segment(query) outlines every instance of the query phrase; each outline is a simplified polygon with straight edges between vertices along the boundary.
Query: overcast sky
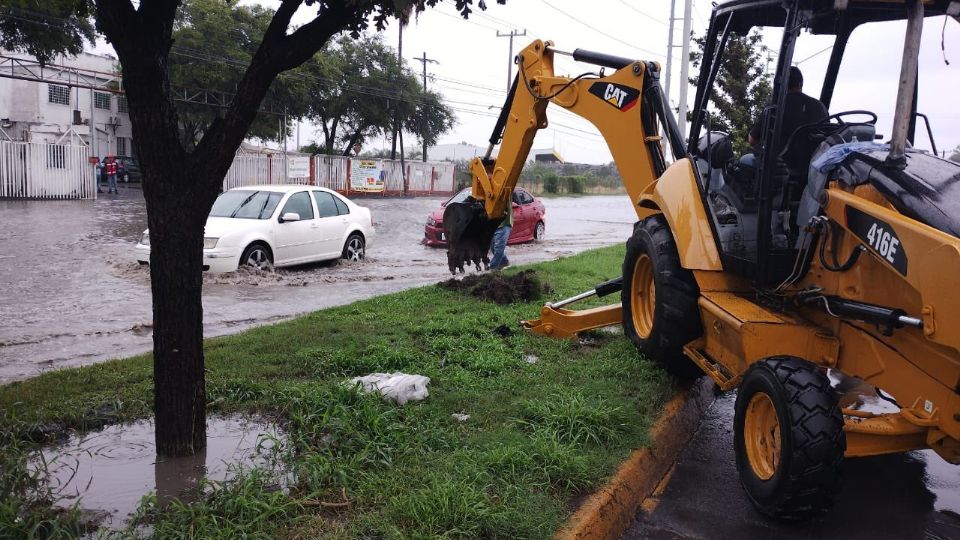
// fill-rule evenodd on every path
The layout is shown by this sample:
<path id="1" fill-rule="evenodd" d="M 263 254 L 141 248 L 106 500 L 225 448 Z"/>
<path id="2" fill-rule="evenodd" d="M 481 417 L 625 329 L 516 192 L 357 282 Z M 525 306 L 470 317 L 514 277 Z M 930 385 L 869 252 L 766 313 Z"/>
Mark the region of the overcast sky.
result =
<path id="1" fill-rule="evenodd" d="M 423 53 L 440 63 L 428 65 L 429 87 L 442 93 L 457 113 L 457 125 L 439 140 L 443 143 L 465 142 L 485 147 L 506 92 L 509 38 L 497 36 L 497 32 L 524 31 L 528 34 L 514 39 L 514 53 L 536 38 L 554 41 L 558 49 L 571 51 L 580 48 L 665 63 L 670 5 L 669 0 L 508 0 L 505 6 L 489 0 L 487 11 L 476 11 L 465 21 L 456 12 L 453 0 L 445 0 L 436 8 L 425 11 L 404 30 L 403 54 L 410 68 L 419 72 L 422 64 L 414 59 Z M 871 109 L 880 115 L 877 131 L 889 137 L 901 56 L 904 23 L 882 23 L 857 30 L 851 39 L 830 112 L 855 109 Z M 920 110 L 931 118 L 938 149 L 951 149 L 960 144 L 960 112 L 955 94 L 960 85 L 960 24 L 952 20 L 945 27 L 943 18 L 927 18 L 921 56 Z M 548 110 L 550 127 L 538 134 L 533 148 L 555 148 L 568 162 L 605 163 L 611 159 L 605 144 L 592 124 L 552 104 Z M 806 75 L 805 92 L 818 97 L 833 38 L 806 34 L 801 37 L 794 56 Z M 693 32 L 702 36 L 709 20 L 711 3 L 706 0 L 694 1 Z M 596 69 L 558 55 L 555 62 L 558 74 L 575 74 Z M 674 50 L 672 103 L 677 106 L 680 48 Z M 394 20 L 382 35 L 393 48 L 397 46 L 398 26 Z M 316 138 L 314 127 L 304 122 L 300 130 L 300 143 L 305 144 Z M 294 23 L 304 24 L 315 14 L 315 8 L 303 7 L 295 16 Z M 766 44 L 775 50 L 779 48 L 780 30 L 765 31 Z M 368 141 L 365 150 L 389 147 L 389 140 Z M 246 0 L 274 8 L 279 3 L 269 0 Z M 677 0 L 677 17 L 682 15 L 683 1 Z M 945 30 L 945 53 L 941 51 L 941 32 Z M 930 148 L 924 136 L 918 140 L 918 146 Z M 679 45 L 681 21 L 677 21 L 676 35 Z M 953 64 L 944 63 L 944 54 Z M 405 140 L 409 148 L 416 142 Z"/>

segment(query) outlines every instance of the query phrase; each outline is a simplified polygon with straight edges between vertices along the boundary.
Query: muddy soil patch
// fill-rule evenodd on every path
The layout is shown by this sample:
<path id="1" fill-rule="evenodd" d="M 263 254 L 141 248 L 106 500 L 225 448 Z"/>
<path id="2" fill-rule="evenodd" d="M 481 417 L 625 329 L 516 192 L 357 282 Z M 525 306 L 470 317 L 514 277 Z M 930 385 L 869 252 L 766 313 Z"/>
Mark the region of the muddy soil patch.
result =
<path id="1" fill-rule="evenodd" d="M 472 296 L 502 305 L 523 301 L 527 302 L 539 300 L 546 293 L 550 291 L 550 284 L 542 283 L 534 270 L 527 270 L 512 274 L 505 274 L 501 272 L 468 275 L 461 279 L 450 279 L 439 284 L 443 288 Z"/>

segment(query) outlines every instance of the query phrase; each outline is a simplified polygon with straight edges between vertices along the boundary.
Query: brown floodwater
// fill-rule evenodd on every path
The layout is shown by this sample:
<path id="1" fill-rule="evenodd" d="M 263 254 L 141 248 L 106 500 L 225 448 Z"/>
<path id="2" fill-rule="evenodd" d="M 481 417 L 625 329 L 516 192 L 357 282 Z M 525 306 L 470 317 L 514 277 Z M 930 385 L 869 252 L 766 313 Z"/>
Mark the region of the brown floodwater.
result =
<path id="1" fill-rule="evenodd" d="M 56 499 L 55 506 L 65 508 L 76 506 L 89 513 L 103 518 L 102 526 L 114 528 L 125 525 L 145 495 L 155 492 L 159 503 L 163 504 L 175 498 L 188 500 L 195 495 L 202 479 L 216 482 L 228 480 L 241 472 L 257 468 L 275 473 L 279 484 L 284 480 L 278 459 L 283 449 L 283 432 L 273 423 L 246 418 L 210 416 L 207 421 L 207 449 L 193 456 L 171 459 L 157 459 L 154 438 L 154 422 L 150 420 L 108 426 L 101 430 L 72 436 L 63 443 L 45 448 L 34 456 L 31 466 L 36 470 L 46 470 L 49 485 Z"/>
<path id="2" fill-rule="evenodd" d="M 122 194 L 91 201 L 0 201 L 0 344 L 0 384 L 29 377 L 45 371 L 83 365 L 145 352 L 152 347 L 152 315 L 148 269 L 137 264 L 132 251 L 147 222 L 141 191 L 121 185 Z M 420 245 L 427 216 L 445 199 L 435 198 L 369 198 L 356 201 L 372 210 L 377 235 L 365 261 L 355 264 L 314 264 L 266 273 L 205 274 L 203 294 L 205 336 L 213 336 L 237 332 L 250 327 L 286 319 L 308 312 L 449 279 L 444 250 Z M 542 199 L 546 207 L 546 241 L 507 247 L 511 263 L 520 264 L 549 260 L 588 249 L 625 242 L 637 217 L 626 195 Z M 620 268 L 610 268 L 609 277 L 616 277 Z"/>

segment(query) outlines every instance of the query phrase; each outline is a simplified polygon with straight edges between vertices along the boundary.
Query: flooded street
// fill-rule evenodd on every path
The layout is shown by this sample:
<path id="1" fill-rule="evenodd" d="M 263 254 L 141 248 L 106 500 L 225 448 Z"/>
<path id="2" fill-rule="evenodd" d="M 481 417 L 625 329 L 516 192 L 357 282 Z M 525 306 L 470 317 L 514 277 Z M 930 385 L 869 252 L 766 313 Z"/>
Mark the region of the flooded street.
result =
<path id="1" fill-rule="evenodd" d="M 0 385 L 46 371 L 124 357 L 150 350 L 152 313 L 148 269 L 137 264 L 132 249 L 146 225 L 145 207 L 140 190 L 121 186 L 120 196 L 104 196 L 96 201 L 0 201 L 0 219 L 5 233 L 0 238 L 0 368 Z M 372 198 L 355 200 L 372 210 L 377 235 L 365 262 L 353 264 L 318 264 L 266 273 L 206 274 L 203 287 L 204 330 L 207 337 L 236 332 L 251 326 L 282 320 L 307 312 L 447 279 L 445 250 L 420 245 L 427 214 L 446 198 Z M 507 253 L 513 265 L 541 261 L 625 241 L 636 218 L 626 195 L 545 199 L 547 235 L 543 243 L 509 246 Z"/>

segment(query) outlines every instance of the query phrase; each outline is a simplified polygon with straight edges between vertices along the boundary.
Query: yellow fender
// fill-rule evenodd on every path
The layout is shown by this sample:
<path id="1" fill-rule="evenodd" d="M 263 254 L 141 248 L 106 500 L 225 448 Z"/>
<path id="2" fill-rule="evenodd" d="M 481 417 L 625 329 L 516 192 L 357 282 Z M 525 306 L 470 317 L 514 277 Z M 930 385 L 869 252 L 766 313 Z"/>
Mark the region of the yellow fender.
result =
<path id="1" fill-rule="evenodd" d="M 715 238 L 704 208 L 693 164 L 690 159 L 682 159 L 672 164 L 659 179 L 649 184 L 641 193 L 637 205 L 638 216 L 642 219 L 658 211 L 664 215 L 669 225 L 678 249 L 682 267 L 692 270 L 722 271 L 722 265 Z"/>

